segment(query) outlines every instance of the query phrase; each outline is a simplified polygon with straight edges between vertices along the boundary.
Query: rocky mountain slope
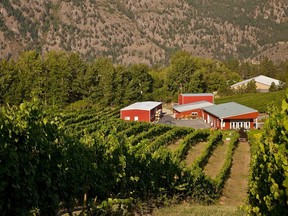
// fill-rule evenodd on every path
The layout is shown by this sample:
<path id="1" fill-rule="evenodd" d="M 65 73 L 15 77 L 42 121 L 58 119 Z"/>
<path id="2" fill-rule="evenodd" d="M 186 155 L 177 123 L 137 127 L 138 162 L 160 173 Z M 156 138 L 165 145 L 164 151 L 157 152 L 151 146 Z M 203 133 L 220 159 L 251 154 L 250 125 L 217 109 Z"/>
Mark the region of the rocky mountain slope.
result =
<path id="1" fill-rule="evenodd" d="M 288 7 L 287 0 L 194 0 L 75 0 L 1 0 L 0 5 L 0 58 L 16 57 L 22 50 L 35 49 L 43 53 L 52 50 L 78 51 L 84 58 L 91 59 L 101 56 L 112 58 L 114 62 L 125 64 L 140 62 L 149 64 L 166 63 L 173 51 L 181 49 L 189 51 L 196 56 L 212 58 L 223 60 L 230 58 L 238 58 L 242 60 L 259 60 L 263 57 L 267 56 L 273 60 L 288 60 Z"/>

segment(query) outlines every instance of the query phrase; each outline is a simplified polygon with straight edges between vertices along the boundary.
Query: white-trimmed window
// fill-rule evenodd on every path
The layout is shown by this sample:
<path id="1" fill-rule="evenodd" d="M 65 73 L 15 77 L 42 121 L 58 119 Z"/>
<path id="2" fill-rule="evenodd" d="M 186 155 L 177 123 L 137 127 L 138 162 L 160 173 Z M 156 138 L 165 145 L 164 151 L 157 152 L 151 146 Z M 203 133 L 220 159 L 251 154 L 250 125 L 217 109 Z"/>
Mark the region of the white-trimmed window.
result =
<path id="1" fill-rule="evenodd" d="M 136 115 L 134 118 L 134 121 L 138 121 L 139 119 L 138 115 L 137 117 Z"/>
<path id="2" fill-rule="evenodd" d="M 125 116 L 124 119 L 125 120 L 129 121 L 130 120 L 130 116 Z"/>

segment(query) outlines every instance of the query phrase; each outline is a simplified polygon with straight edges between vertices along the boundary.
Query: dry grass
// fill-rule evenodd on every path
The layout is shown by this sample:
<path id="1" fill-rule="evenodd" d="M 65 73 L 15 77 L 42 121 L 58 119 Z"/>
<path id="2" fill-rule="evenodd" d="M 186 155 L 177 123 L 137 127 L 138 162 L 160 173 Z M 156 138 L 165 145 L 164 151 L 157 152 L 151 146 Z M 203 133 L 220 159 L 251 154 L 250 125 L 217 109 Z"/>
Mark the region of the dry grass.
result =
<path id="1" fill-rule="evenodd" d="M 179 144 L 183 141 L 183 137 L 182 139 L 179 139 L 176 141 L 167 146 L 167 150 L 168 149 L 172 152 L 173 152 L 177 149 L 179 148 Z"/>
<path id="2" fill-rule="evenodd" d="M 201 155 L 201 154 L 205 148 L 207 144 L 207 142 L 201 142 L 191 147 L 186 157 L 186 162 L 187 166 L 191 166 L 197 157 Z"/>
<path id="3" fill-rule="evenodd" d="M 236 207 L 230 206 L 222 206 L 216 205 L 210 206 L 194 205 L 187 203 L 183 203 L 183 204 L 161 209 L 157 209 L 153 212 L 152 216 L 212 216 L 210 215 L 217 216 L 244 216 L 245 214 L 242 210 Z"/>
<path id="4" fill-rule="evenodd" d="M 248 180 L 250 160 L 250 145 L 246 142 L 240 142 L 234 154 L 233 161 L 230 177 L 225 184 L 223 192 L 223 196 L 219 199 L 221 205 L 238 206 L 244 204 L 247 195 L 248 185 Z"/>
<path id="5" fill-rule="evenodd" d="M 215 178 L 216 176 L 219 172 L 224 164 L 226 157 L 229 145 L 229 142 L 225 141 L 224 142 L 219 144 L 213 152 L 212 156 L 209 159 L 207 164 L 204 169 L 206 175 L 210 176 L 211 178 Z"/>

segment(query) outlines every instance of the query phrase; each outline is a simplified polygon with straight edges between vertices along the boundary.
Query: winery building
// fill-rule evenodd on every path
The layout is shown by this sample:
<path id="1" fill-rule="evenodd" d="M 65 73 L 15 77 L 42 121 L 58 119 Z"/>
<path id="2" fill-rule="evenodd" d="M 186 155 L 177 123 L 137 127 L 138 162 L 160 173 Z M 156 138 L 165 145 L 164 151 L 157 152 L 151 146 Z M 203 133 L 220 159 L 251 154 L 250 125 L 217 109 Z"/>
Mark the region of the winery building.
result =
<path id="1" fill-rule="evenodd" d="M 213 103 L 206 101 L 198 101 L 198 102 L 186 104 L 179 105 L 173 106 L 173 112 L 174 118 L 178 119 L 181 118 L 202 118 L 203 114 L 203 113 L 202 109 L 205 107 L 212 106 L 213 104 Z"/>
<path id="2" fill-rule="evenodd" d="M 249 82 L 254 81 L 255 81 L 255 83 L 257 91 L 262 92 L 268 92 L 270 87 L 272 84 L 273 83 L 277 86 L 281 85 L 281 81 L 276 79 L 275 79 L 262 75 L 248 79 L 245 80 L 237 83 L 231 86 L 231 88 L 236 90 L 242 88 L 246 87 Z"/>
<path id="3" fill-rule="evenodd" d="M 120 110 L 120 118 L 124 120 L 131 121 L 150 122 L 158 121 L 162 113 L 162 102 L 148 101 L 144 101 L 146 102 L 137 102 L 126 107 Z"/>
<path id="4" fill-rule="evenodd" d="M 243 128 L 248 129 L 256 127 L 257 129 L 257 123 L 258 111 L 254 109 L 248 107 L 234 102 L 230 102 L 228 103 L 221 104 L 205 107 L 203 109 L 203 118 L 206 123 L 210 124 L 210 126 L 219 129 L 238 129 Z"/>
<path id="5" fill-rule="evenodd" d="M 180 93 L 178 97 L 178 105 L 187 104 L 202 101 L 207 101 L 211 103 L 214 103 L 214 95 L 211 93 Z"/>

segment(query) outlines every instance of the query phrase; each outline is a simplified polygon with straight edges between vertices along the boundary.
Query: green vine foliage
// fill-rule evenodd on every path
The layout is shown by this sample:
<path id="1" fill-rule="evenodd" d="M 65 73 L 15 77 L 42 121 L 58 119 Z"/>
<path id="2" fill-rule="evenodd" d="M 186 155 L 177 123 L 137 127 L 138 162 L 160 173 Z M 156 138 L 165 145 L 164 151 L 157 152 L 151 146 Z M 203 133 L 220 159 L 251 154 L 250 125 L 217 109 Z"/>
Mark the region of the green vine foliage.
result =
<path id="1" fill-rule="evenodd" d="M 288 215 L 288 94 L 282 104 L 282 110 L 272 109 L 270 117 L 265 124 L 264 131 L 261 139 L 255 142 L 257 149 L 252 159 L 252 168 L 250 180 L 250 187 L 248 197 L 249 205 L 247 209 L 248 213 L 252 215 Z"/>
<path id="2" fill-rule="evenodd" d="M 126 126 L 120 131 L 108 125 L 103 124 L 90 134 L 86 133 L 80 138 L 64 131 L 67 126 L 60 122 L 59 117 L 51 116 L 44 111 L 38 101 L 26 102 L 17 107 L 3 107 L 0 112 L 0 215 L 55 215 L 66 208 L 71 215 L 75 206 L 83 206 L 83 212 L 94 211 L 99 215 L 110 215 L 113 205 L 129 205 L 134 201 L 160 200 L 174 196 L 183 198 L 190 197 L 201 202 L 212 201 L 216 193 L 214 183 L 199 169 L 192 170 L 181 166 L 172 153 L 162 144 L 157 149 L 141 148 L 136 151 L 131 144 L 135 134 L 146 129 L 147 133 L 143 144 L 150 145 L 150 136 L 148 128 L 155 126 L 156 132 L 173 128 L 162 126 L 156 130 L 156 125 L 139 123 L 138 127 L 133 126 L 134 132 L 125 130 Z M 184 149 L 193 143 L 193 139 L 202 140 L 209 136 L 208 131 L 200 131 L 196 133 L 191 133 L 186 142 Z M 80 124 L 80 122 L 71 122 L 71 124 Z M 89 122 L 87 127 L 92 127 Z M 187 135 L 187 130 L 183 133 Z"/>
<path id="3" fill-rule="evenodd" d="M 63 203 L 63 207 L 70 207 L 74 205 L 75 199 L 82 197 L 85 192 L 87 179 L 85 175 L 80 174 L 85 173 L 90 169 L 87 162 L 89 158 L 89 153 L 87 147 L 67 137 L 60 128 L 57 118 L 51 118 L 43 111 L 38 103 L 34 101 L 33 103 L 24 103 L 17 107 L 2 108 L 0 114 L 0 209 L 1 215 L 29 215 L 36 212 L 42 215 L 56 215 L 61 203 Z"/>

